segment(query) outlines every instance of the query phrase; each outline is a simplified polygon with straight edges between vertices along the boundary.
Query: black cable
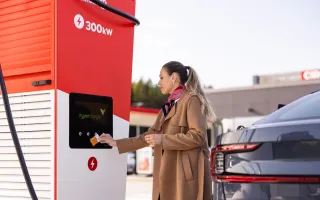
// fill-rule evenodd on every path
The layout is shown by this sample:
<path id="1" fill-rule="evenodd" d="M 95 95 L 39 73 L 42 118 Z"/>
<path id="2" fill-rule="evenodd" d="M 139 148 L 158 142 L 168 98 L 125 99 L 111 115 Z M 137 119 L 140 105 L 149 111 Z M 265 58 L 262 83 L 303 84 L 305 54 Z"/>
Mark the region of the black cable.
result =
<path id="1" fill-rule="evenodd" d="M 104 3 L 99 0 L 90 0 L 90 1 L 99 6 L 113 13 L 123 17 L 130 20 L 131 21 L 133 21 L 137 26 L 141 24 L 140 23 L 138 19 L 133 16 L 130 15 L 124 12 L 119 10 Z"/>
<path id="2" fill-rule="evenodd" d="M 2 69 L 0 63 L 0 83 L 2 94 L 3 101 L 5 108 L 7 119 L 11 133 L 12 137 L 15 147 L 19 160 L 21 168 L 23 172 L 24 178 L 26 182 L 30 195 L 32 198 L 32 200 L 38 200 L 28 171 L 23 154 L 19 141 L 15 127 L 14 123 L 10 106 L 9 100 L 5 83 L 3 74 Z"/>

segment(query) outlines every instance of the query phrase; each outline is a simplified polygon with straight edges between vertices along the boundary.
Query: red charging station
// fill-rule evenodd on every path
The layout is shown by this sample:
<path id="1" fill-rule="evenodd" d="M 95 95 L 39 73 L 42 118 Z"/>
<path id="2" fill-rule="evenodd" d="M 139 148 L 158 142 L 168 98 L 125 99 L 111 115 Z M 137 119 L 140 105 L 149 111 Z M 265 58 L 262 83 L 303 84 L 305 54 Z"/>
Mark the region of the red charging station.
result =
<path id="1" fill-rule="evenodd" d="M 14 122 L 21 146 L 35 191 L 39 199 L 66 200 L 97 200 L 101 199 L 124 200 L 126 184 L 126 155 L 119 155 L 117 149 L 93 141 L 95 135 L 99 135 L 103 132 L 108 132 L 116 139 L 128 137 L 129 125 L 134 28 L 140 22 L 133 17 L 135 13 L 135 0 L 116 1 L 118 0 L 12 0 L 0 2 L 0 60 L 8 92 Z M 0 200 L 21 199 L 29 199 L 30 195 L 26 186 L 10 134 L 6 115 L 3 108 L 3 103 L 1 101 L 0 119 Z"/>

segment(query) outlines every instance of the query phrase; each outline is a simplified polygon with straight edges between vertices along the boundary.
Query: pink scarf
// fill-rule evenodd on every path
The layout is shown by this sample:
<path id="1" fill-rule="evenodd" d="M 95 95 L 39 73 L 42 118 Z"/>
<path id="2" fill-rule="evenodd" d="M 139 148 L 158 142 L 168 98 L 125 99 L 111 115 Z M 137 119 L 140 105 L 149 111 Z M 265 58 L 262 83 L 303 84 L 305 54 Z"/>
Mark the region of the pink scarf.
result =
<path id="1" fill-rule="evenodd" d="M 183 88 L 185 87 L 181 85 L 175 89 L 168 98 L 167 102 L 162 106 L 162 111 L 163 109 L 164 116 L 167 116 L 171 109 L 174 105 L 176 100 L 180 98 L 181 95 L 185 88 Z"/>

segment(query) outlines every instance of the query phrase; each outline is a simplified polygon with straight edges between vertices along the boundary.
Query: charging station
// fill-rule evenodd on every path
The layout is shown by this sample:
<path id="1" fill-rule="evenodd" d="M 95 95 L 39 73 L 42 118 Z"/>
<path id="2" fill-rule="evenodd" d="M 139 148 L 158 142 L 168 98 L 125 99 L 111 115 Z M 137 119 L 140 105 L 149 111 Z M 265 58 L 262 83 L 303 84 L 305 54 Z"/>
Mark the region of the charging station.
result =
<path id="1" fill-rule="evenodd" d="M 140 22 L 133 17 L 135 13 L 135 0 L 94 0 L 16 0 L 16 1 L 0 1 L 0 63 L 2 67 L 7 89 L 14 123 L 32 183 L 39 199 L 66 200 L 124 200 L 126 188 L 126 154 L 119 155 L 118 150 L 109 146 L 94 142 L 95 135 L 99 135 L 104 132 L 112 135 L 116 139 L 128 137 L 130 107 L 134 28 Z M 0 102 L 0 200 L 21 199 L 31 199 L 11 137 L 3 102 Z M 110 10 L 110 6 L 117 9 Z"/>

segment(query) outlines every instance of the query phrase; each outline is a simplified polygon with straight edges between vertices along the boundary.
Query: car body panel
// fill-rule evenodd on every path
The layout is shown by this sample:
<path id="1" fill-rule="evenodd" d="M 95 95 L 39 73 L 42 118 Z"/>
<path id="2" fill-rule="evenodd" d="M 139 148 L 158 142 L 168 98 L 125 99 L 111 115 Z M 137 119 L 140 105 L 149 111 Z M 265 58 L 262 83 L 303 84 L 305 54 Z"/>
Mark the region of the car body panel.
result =
<path id="1" fill-rule="evenodd" d="M 223 163 L 223 166 L 219 166 L 222 172 L 213 170 L 217 174 L 214 174 L 213 179 L 214 192 L 213 199 L 218 200 L 301 200 L 320 200 L 320 93 L 318 92 L 301 98 L 296 101 L 282 107 L 278 110 L 255 123 L 252 126 L 235 131 L 222 134 L 217 137 L 216 144 L 219 148 L 228 146 L 228 151 L 216 153 L 217 148 L 211 150 L 216 163 L 219 154 L 219 160 L 218 164 Z M 238 149 L 230 151 L 231 147 L 239 144 L 248 145 L 253 144 L 257 144 L 256 148 L 242 151 Z"/>

